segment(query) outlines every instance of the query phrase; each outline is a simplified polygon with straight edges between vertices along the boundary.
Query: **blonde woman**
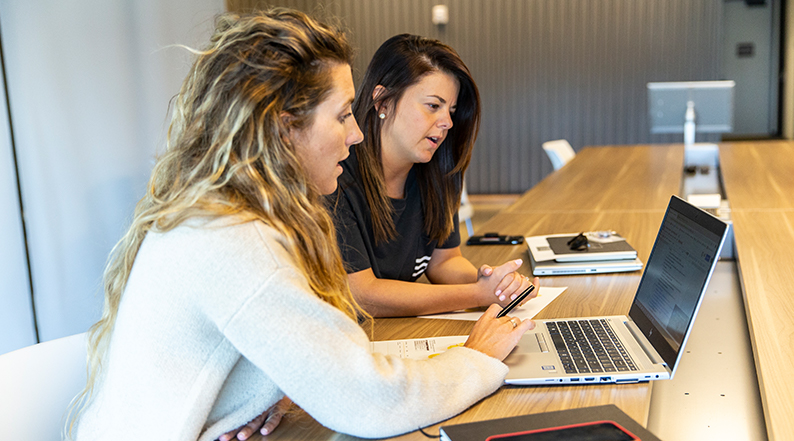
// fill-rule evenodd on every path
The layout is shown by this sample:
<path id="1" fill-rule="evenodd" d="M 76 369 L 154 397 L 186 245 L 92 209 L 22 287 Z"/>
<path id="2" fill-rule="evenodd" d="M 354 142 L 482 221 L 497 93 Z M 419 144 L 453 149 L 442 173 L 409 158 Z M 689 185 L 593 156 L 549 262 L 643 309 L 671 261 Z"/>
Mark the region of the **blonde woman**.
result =
<path id="1" fill-rule="evenodd" d="M 68 428 L 76 440 L 213 440 L 255 418 L 287 396 L 322 424 L 334 430 L 362 437 L 384 437 L 410 431 L 452 416 L 499 388 L 508 369 L 501 361 L 533 322 L 507 318 L 496 319 L 497 305 L 489 309 L 475 327 L 464 348 L 455 348 L 431 360 L 418 362 L 370 354 L 368 338 L 355 319 L 364 314 L 351 295 L 334 234 L 334 227 L 320 197 L 333 191 L 350 146 L 361 141 L 361 133 L 350 111 L 354 95 L 350 66 L 350 48 L 342 34 L 295 11 L 275 10 L 246 17 L 221 16 L 209 46 L 199 54 L 176 99 L 167 152 L 156 163 L 147 194 L 138 204 L 131 227 L 113 251 L 105 276 L 105 307 L 102 319 L 92 328 L 89 341 L 90 367 L 88 385 L 78 400 Z"/>

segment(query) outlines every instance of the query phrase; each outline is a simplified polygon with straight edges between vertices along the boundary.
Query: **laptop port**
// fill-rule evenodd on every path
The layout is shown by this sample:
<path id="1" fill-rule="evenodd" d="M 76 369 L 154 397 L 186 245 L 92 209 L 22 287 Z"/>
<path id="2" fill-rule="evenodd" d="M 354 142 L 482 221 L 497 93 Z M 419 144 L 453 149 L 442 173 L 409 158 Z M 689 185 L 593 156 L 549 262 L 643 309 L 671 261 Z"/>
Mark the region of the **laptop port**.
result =
<path id="1" fill-rule="evenodd" d="M 593 377 L 585 377 L 584 380 L 587 381 L 593 381 L 596 379 Z"/>
<path id="2" fill-rule="evenodd" d="M 611 381 L 611 377 L 610 376 L 606 376 L 604 377 L 600 377 L 601 382 L 607 382 Z"/>
<path id="3" fill-rule="evenodd" d="M 633 378 L 635 379 L 618 379 L 617 378 L 616 383 L 620 384 L 631 383 L 639 383 L 641 379 L 637 378 Z"/>
<path id="4" fill-rule="evenodd" d="M 570 381 L 573 382 L 578 382 L 581 380 L 578 378 L 571 378 Z"/>

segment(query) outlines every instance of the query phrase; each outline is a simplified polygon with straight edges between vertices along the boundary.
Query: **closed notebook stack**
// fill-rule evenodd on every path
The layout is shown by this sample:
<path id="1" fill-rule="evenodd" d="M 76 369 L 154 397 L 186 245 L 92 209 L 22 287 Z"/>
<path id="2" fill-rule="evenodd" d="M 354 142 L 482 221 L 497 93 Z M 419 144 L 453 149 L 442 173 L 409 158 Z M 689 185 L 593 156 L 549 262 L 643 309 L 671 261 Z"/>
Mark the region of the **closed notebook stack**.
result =
<path id="1" fill-rule="evenodd" d="M 579 426 L 591 423 L 612 422 L 616 426 L 634 436 L 622 439 L 638 439 L 644 441 L 660 441 L 658 438 L 614 405 L 599 406 L 542 413 L 446 426 L 440 428 L 441 441 L 483 441 L 493 437 L 494 440 L 507 439 L 502 437 L 509 434 L 517 434 L 553 428 L 557 430 L 543 430 L 543 435 L 540 439 L 546 440 L 563 439 L 570 441 L 589 439 L 604 439 L 602 438 L 574 438 L 572 433 L 562 430 L 571 426 Z M 606 439 L 621 439 L 621 437 L 607 437 Z M 533 440 L 530 436 L 526 435 L 526 440 Z"/>
<path id="2" fill-rule="evenodd" d="M 614 231 L 599 231 L 576 234 L 556 234 L 525 237 L 534 276 L 589 274 L 636 271 L 642 268 L 642 262 L 638 259 L 636 250 L 622 237 Z"/>

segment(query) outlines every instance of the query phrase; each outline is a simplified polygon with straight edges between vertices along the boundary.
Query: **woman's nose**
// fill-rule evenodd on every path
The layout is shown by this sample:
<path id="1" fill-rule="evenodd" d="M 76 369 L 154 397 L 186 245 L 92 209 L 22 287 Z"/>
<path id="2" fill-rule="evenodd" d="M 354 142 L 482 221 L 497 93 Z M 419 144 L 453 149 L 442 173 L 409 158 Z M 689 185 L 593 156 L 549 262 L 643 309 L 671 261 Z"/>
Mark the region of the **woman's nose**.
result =
<path id="1" fill-rule="evenodd" d="M 353 121 L 353 130 L 348 134 L 347 141 L 349 146 L 358 144 L 364 140 L 363 134 L 355 119 L 351 118 Z"/>
<path id="2" fill-rule="evenodd" d="M 448 130 L 449 129 L 453 126 L 452 118 L 450 114 L 446 112 L 445 111 L 444 117 L 441 118 L 438 122 L 438 127 L 442 129 Z"/>

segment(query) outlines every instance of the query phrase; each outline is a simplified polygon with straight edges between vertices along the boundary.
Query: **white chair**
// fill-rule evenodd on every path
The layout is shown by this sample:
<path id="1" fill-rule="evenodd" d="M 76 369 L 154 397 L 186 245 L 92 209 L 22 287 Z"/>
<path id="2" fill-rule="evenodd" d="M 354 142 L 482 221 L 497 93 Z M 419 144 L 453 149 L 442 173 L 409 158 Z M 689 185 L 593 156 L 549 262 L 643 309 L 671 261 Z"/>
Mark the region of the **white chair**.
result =
<path id="1" fill-rule="evenodd" d="M 461 202 L 458 215 L 459 215 L 459 222 L 465 222 L 468 234 L 469 237 L 473 236 L 474 232 L 472 222 L 472 218 L 474 214 L 474 209 L 472 203 L 470 202 L 466 188 L 465 182 L 464 181 L 461 196 Z"/>
<path id="2" fill-rule="evenodd" d="M 61 433 L 67 408 L 73 398 L 86 386 L 86 333 L 75 335 L 30 346 L 0 356 L 0 440 L 25 439 L 41 441 L 54 441 L 61 440 Z"/>
<path id="3" fill-rule="evenodd" d="M 563 139 L 558 140 L 548 141 L 542 144 L 543 149 L 545 150 L 551 161 L 553 168 L 555 171 L 559 169 L 572 159 L 574 158 L 575 152 L 567 140 Z"/>

